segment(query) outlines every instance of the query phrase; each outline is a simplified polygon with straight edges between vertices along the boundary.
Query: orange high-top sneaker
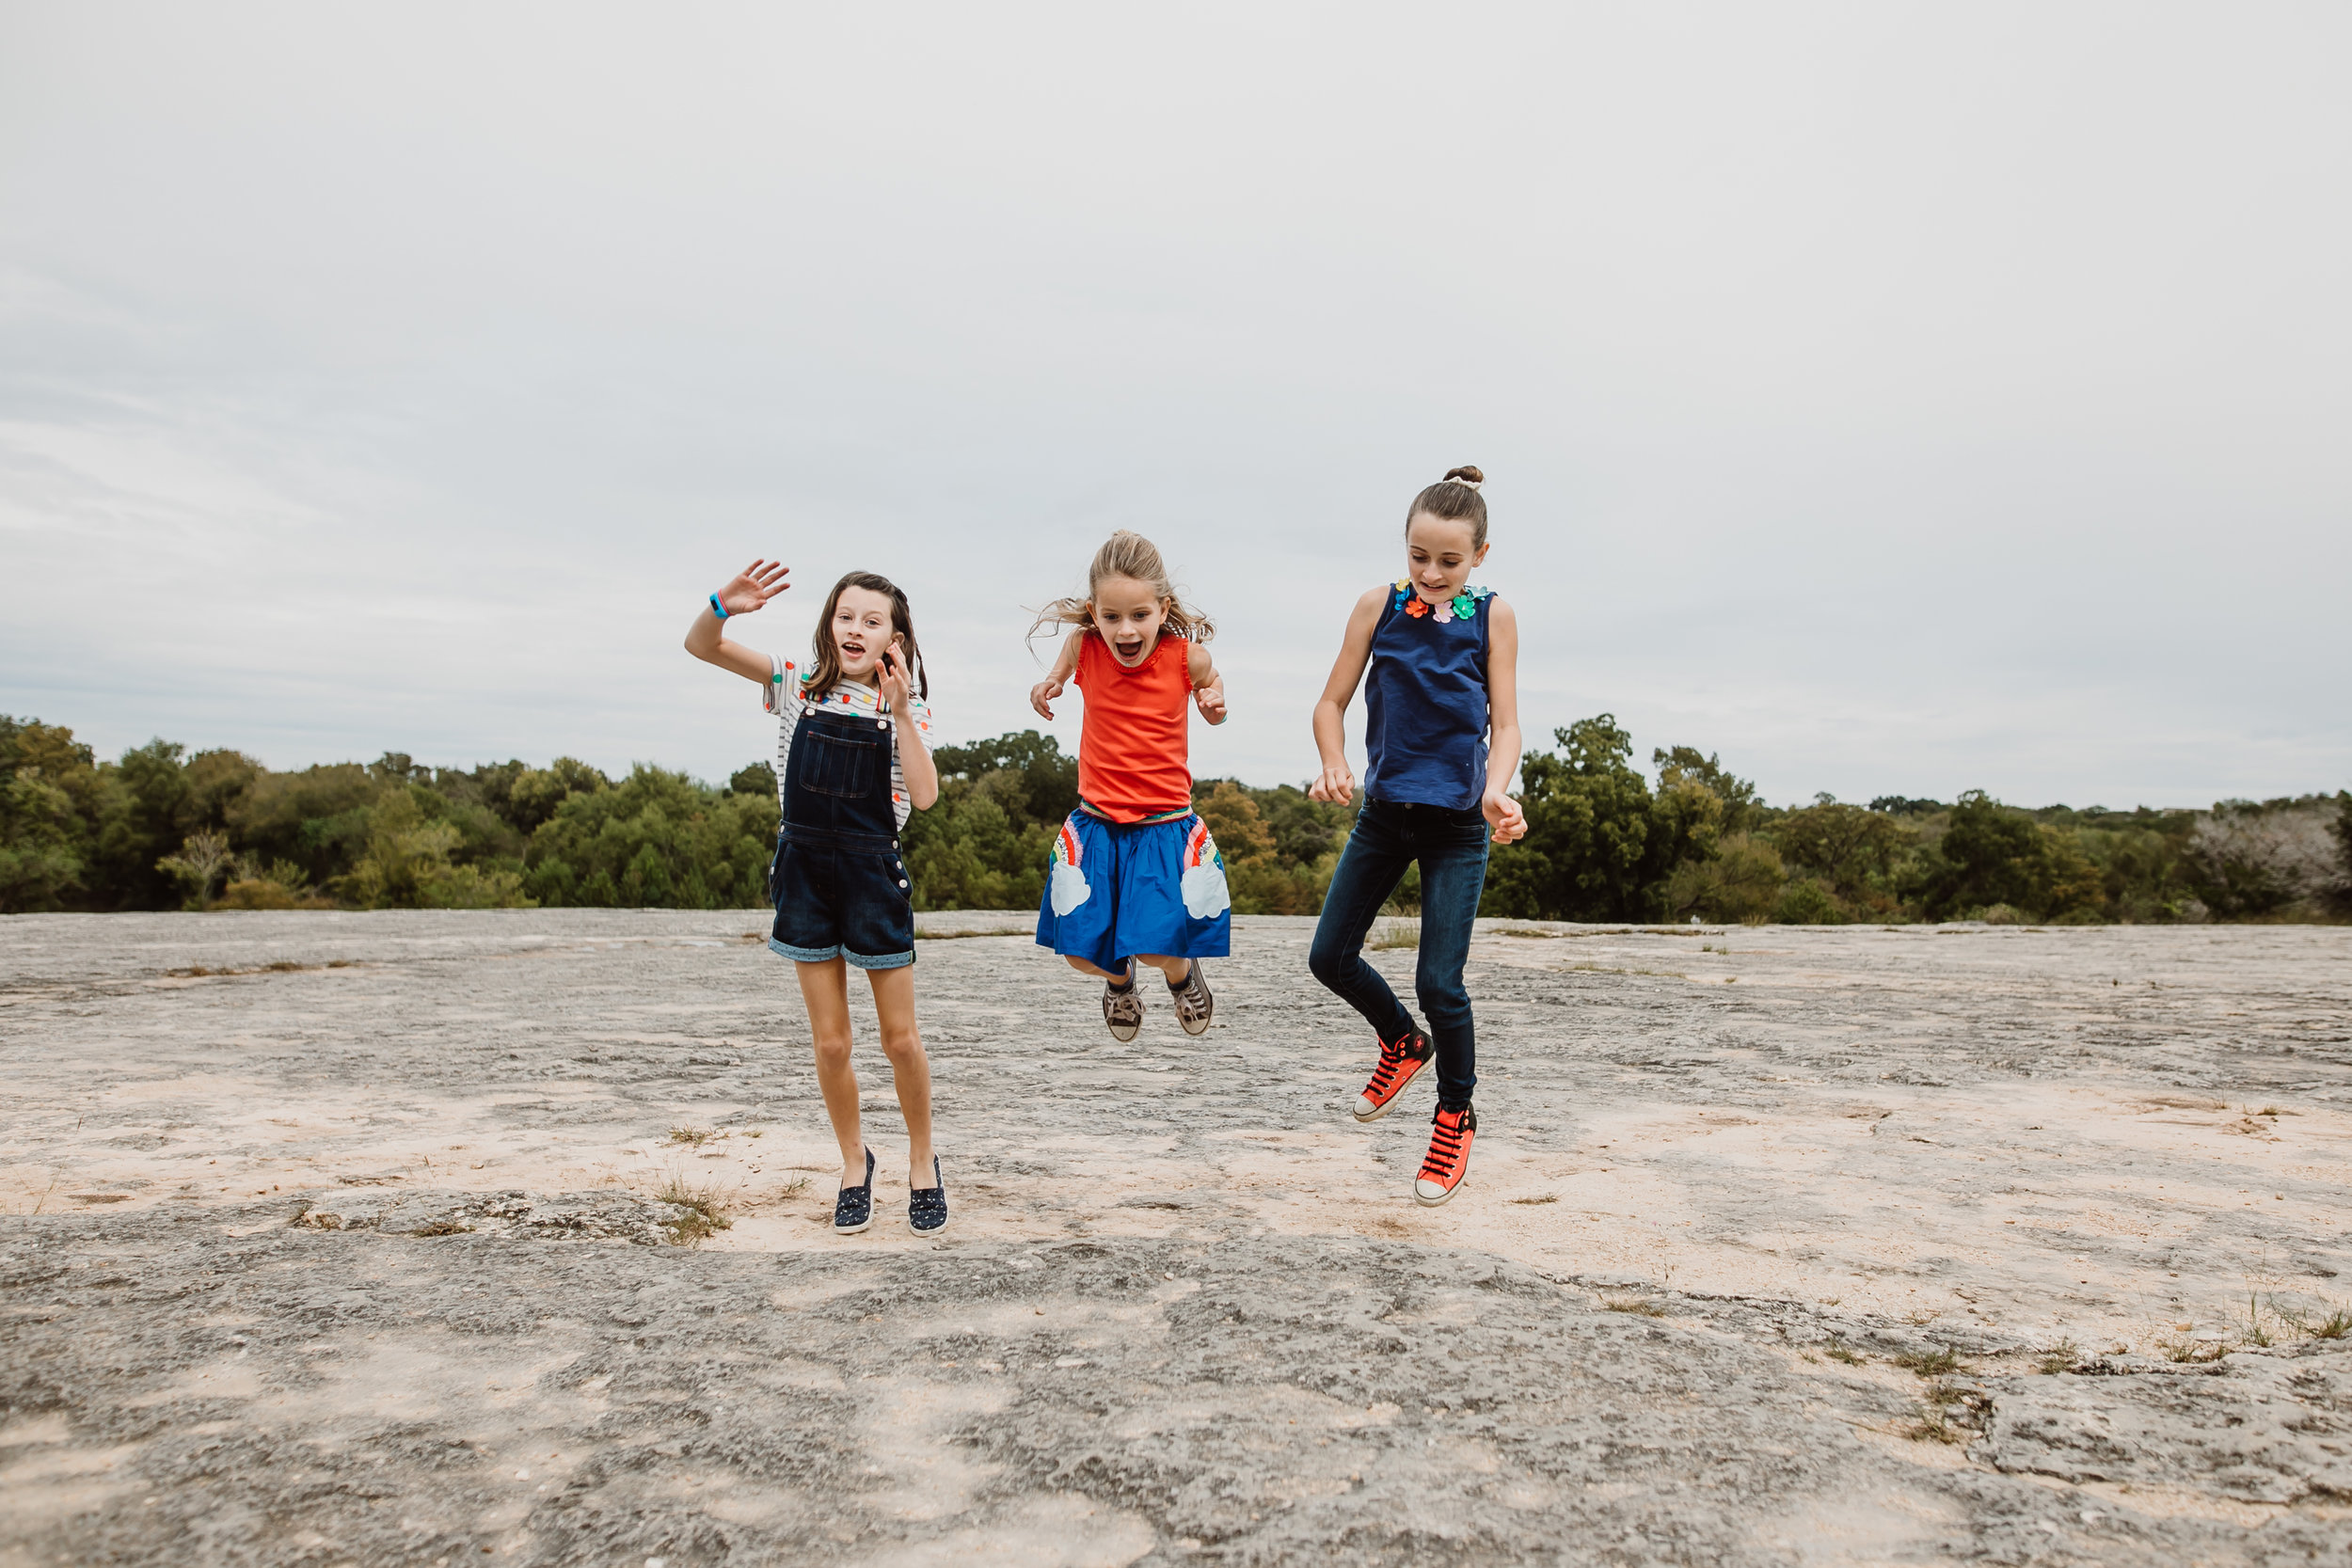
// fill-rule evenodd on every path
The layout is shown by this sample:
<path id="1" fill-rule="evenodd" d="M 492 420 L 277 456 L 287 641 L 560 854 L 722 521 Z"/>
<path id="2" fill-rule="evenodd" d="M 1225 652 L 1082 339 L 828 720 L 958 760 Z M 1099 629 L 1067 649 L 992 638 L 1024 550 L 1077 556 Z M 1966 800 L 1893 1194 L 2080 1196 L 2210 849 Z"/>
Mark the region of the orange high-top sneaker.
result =
<path id="1" fill-rule="evenodd" d="M 1381 1041 L 1379 1062 L 1352 1112 L 1359 1122 L 1375 1121 L 1390 1113 L 1404 1089 L 1432 1060 L 1432 1048 L 1422 1032 L 1409 1029 L 1394 1042 Z"/>
<path id="2" fill-rule="evenodd" d="M 1415 1200 L 1425 1207 L 1443 1204 L 1453 1196 L 1465 1179 L 1477 1125 L 1474 1109 L 1466 1105 L 1457 1112 L 1439 1107 L 1433 1117 L 1433 1133 L 1429 1151 L 1413 1185 Z"/>

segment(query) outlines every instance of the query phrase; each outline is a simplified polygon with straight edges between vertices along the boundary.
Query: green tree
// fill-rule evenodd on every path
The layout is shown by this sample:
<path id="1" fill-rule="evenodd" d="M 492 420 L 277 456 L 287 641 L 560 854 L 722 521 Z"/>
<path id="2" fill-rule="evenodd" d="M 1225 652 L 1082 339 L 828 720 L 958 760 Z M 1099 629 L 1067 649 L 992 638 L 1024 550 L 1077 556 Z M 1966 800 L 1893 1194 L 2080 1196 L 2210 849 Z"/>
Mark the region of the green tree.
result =
<path id="1" fill-rule="evenodd" d="M 1554 731 L 1558 752 L 1530 752 L 1521 763 L 1522 801 L 1530 831 L 1516 850 L 1493 857 L 1482 909 L 1486 913 L 1531 918 L 1582 920 L 1635 919 L 1645 914 L 1651 797 L 1645 779 L 1629 765 L 1631 738 L 1608 713 Z"/>
<path id="2" fill-rule="evenodd" d="M 1936 921 L 2004 904 L 2038 921 L 2095 914 L 2103 892 L 2097 869 L 2065 833 L 2011 809 L 1980 791 L 1964 792 L 1949 813 L 1949 824 L 1927 862 L 1920 900 L 1927 918 Z"/>
<path id="3" fill-rule="evenodd" d="M 88 805 L 97 793 L 98 782 L 89 748 L 73 740 L 71 730 L 0 715 L 0 914 L 58 910 L 81 888 L 89 847 Z"/>
<path id="4" fill-rule="evenodd" d="M 1772 847 L 1744 832 L 1724 837 L 1709 858 L 1681 861 L 1669 874 L 1659 895 L 1662 914 L 1677 921 L 1692 915 L 1710 922 L 1755 923 L 1765 920 L 1778 910 L 1787 879 L 1782 861 Z"/>
<path id="5" fill-rule="evenodd" d="M 525 888 L 545 904 L 737 910 L 767 903 L 765 880 L 773 847 L 777 814 L 773 799 L 708 788 L 681 774 L 639 763 L 626 779 L 604 789 L 573 791 L 532 836 L 526 859 Z"/>
<path id="6" fill-rule="evenodd" d="M 366 849 L 371 834 L 373 812 L 386 786 L 360 765 L 315 765 L 297 772 L 262 772 L 228 810 L 228 826 L 234 842 L 248 854 L 298 865 L 310 881 L 324 884 L 351 871 Z"/>

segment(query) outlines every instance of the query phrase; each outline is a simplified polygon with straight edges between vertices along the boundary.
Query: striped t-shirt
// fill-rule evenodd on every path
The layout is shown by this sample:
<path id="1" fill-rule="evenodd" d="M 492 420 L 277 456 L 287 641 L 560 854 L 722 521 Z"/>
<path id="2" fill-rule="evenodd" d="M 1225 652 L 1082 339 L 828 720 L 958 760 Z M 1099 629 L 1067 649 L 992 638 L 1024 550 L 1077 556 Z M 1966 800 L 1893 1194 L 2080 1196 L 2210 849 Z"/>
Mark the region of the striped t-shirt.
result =
<path id="1" fill-rule="evenodd" d="M 811 699 L 805 693 L 794 664 L 771 655 L 771 677 L 765 689 L 764 705 L 779 721 L 774 768 L 781 811 L 792 737 L 802 712 L 813 705 L 822 712 L 883 719 L 888 712 L 878 689 L 843 680 L 822 696 Z M 896 826 L 903 831 L 912 809 L 898 752 L 899 726 L 893 724 L 890 785 Z M 908 715 L 918 741 L 929 751 L 930 744 L 931 714 L 925 701 L 910 694 Z"/>

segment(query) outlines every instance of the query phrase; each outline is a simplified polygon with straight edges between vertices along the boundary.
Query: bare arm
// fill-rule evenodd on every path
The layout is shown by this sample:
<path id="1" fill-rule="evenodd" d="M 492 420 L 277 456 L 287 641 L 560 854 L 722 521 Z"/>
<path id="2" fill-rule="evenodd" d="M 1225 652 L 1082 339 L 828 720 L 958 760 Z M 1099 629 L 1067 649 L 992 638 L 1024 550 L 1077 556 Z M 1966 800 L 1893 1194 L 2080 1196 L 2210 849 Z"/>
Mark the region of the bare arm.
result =
<path id="1" fill-rule="evenodd" d="M 1226 700 L 1222 677 L 1205 648 L 1197 642 L 1188 644 L 1188 673 L 1198 705 L 1204 718 L 1212 725 L 1224 723 L 1227 715 Z"/>
<path id="2" fill-rule="evenodd" d="M 1488 606 L 1489 628 L 1487 680 L 1490 713 L 1489 762 L 1482 806 L 1496 844 L 1508 844 L 1525 835 L 1526 825 L 1521 804 L 1505 793 L 1521 757 L 1522 737 L 1517 705 L 1516 665 L 1518 643 L 1515 611 L 1497 595 Z"/>
<path id="3" fill-rule="evenodd" d="M 770 656 L 726 639 L 722 619 L 706 604 L 690 626 L 684 642 L 685 650 L 695 657 L 767 687 L 774 671 Z M 728 620 L 755 611 L 789 588 L 787 568 L 780 563 L 757 559 L 720 590 L 718 596 L 729 611 Z"/>
<path id="4" fill-rule="evenodd" d="M 1344 803 L 1353 799 L 1356 782 L 1345 758 L 1344 712 L 1354 696 L 1368 662 L 1372 639 L 1382 606 L 1391 590 L 1384 587 L 1366 591 L 1352 610 L 1341 649 L 1324 690 L 1313 708 L 1312 728 L 1322 770 L 1308 791 L 1311 800 Z"/>
<path id="5" fill-rule="evenodd" d="M 1085 633 L 1085 627 L 1075 627 L 1066 637 L 1053 667 L 1046 678 L 1033 687 L 1030 696 L 1033 709 L 1048 721 L 1055 718 L 1047 703 L 1062 694 L 1069 678 L 1077 667 L 1081 641 Z"/>
<path id="6" fill-rule="evenodd" d="M 903 641 L 895 638 L 883 654 L 878 683 L 881 694 L 890 706 L 897 754 L 911 803 L 917 810 L 929 810 L 938 798 L 938 778 L 935 763 L 920 733 L 912 728 L 909 673 L 903 661 Z"/>

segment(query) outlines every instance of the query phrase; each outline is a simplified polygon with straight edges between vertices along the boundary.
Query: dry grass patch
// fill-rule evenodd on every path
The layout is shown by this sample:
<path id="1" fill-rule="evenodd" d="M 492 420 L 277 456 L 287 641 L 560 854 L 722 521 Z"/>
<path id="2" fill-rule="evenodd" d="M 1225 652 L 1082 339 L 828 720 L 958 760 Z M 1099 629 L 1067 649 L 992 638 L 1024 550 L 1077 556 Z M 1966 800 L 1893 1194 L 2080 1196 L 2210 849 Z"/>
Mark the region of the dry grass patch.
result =
<path id="1" fill-rule="evenodd" d="M 1928 1350 L 1899 1354 L 1890 1358 L 1892 1364 L 1911 1370 L 1922 1378 L 1941 1378 L 1961 1369 L 1962 1364 L 1957 1353 L 1948 1347 L 1932 1347 Z"/>
<path id="2" fill-rule="evenodd" d="M 732 1222 L 727 1213 L 724 1196 L 716 1187 L 693 1185 L 680 1170 L 668 1172 L 663 1184 L 654 1195 L 657 1200 L 677 1206 L 687 1212 L 666 1223 L 679 1244 L 693 1245 L 720 1231 L 731 1228 Z"/>
<path id="3" fill-rule="evenodd" d="M 2080 1349 L 2071 1338 L 2061 1339 L 2039 1354 L 2036 1367 L 2042 1375 L 2053 1375 L 2071 1371 L 2080 1366 L 2082 1358 Z"/>

